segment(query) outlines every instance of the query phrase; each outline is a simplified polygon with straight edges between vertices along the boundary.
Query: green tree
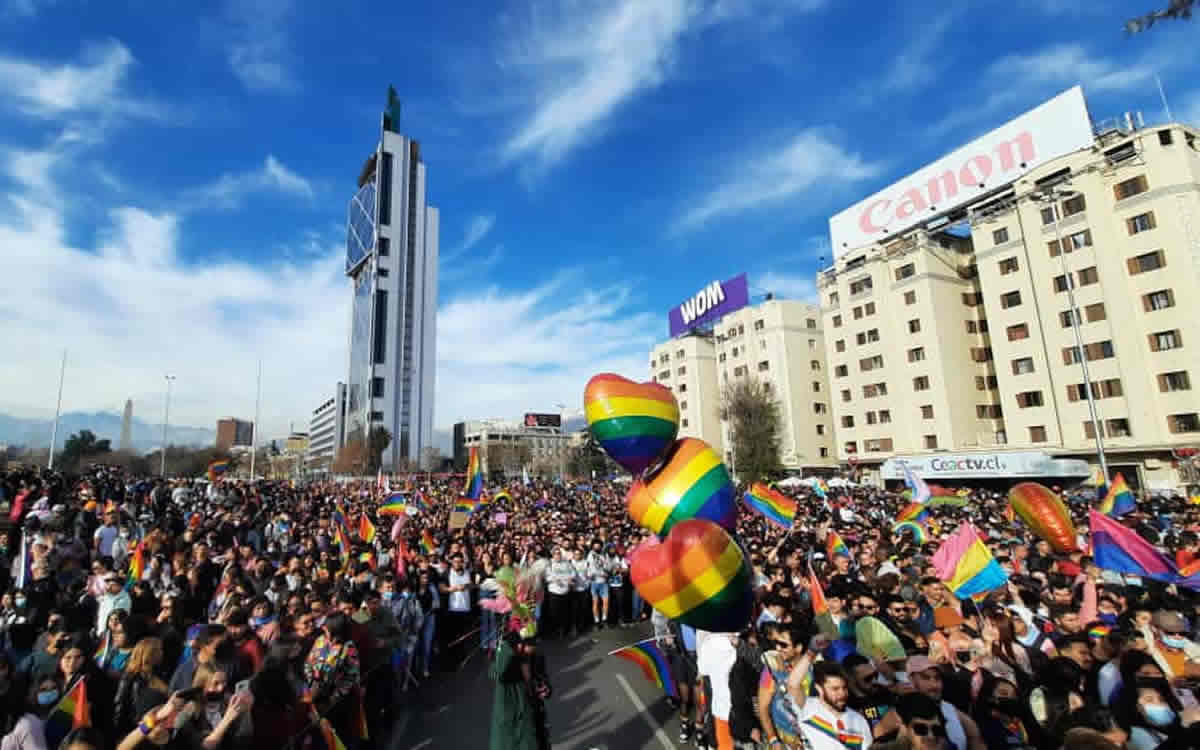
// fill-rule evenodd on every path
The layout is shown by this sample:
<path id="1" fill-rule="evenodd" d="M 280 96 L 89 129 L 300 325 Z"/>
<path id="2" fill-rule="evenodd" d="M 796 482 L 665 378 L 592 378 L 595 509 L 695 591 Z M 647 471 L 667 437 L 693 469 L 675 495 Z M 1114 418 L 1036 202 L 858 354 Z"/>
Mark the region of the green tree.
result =
<path id="1" fill-rule="evenodd" d="M 1132 35 L 1147 30 L 1160 20 L 1191 20 L 1197 0 L 1168 0 L 1166 7 L 1145 14 L 1126 21 L 1124 28 L 1127 34 Z"/>
<path id="2" fill-rule="evenodd" d="M 782 473 L 782 465 L 780 460 L 782 417 L 780 404 L 764 382 L 749 377 L 726 384 L 722 392 L 721 417 L 728 422 L 734 464 L 731 468 L 743 482 L 772 479 Z"/>
<path id="3" fill-rule="evenodd" d="M 61 467 L 66 470 L 71 470 L 79 467 L 84 460 L 104 454 L 112 453 L 109 439 L 98 440 L 92 431 L 85 429 L 67 438 L 60 456 Z"/>
<path id="4" fill-rule="evenodd" d="M 614 473 L 624 472 L 622 468 L 609 458 L 589 429 L 584 441 L 569 452 L 567 459 L 567 473 L 574 477 L 591 478 L 594 472 L 596 477 L 604 477 Z"/>
<path id="5" fill-rule="evenodd" d="M 392 434 L 380 424 L 370 429 L 367 445 L 368 472 L 376 472 L 382 466 L 382 456 L 389 446 L 392 440 Z"/>

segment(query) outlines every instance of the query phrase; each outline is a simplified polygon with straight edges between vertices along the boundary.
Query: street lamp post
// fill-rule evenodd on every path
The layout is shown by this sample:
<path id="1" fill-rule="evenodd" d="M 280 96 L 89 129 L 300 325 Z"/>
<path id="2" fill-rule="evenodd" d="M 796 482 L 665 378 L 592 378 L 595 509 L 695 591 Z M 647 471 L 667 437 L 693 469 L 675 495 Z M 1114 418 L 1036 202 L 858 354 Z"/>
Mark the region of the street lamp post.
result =
<path id="1" fill-rule="evenodd" d="M 559 438 L 557 446 L 560 460 L 560 478 L 564 483 L 566 480 L 566 457 L 567 441 L 565 428 L 566 420 L 566 413 L 567 405 L 563 403 L 556 403 L 556 407 L 560 410 Z"/>
<path id="2" fill-rule="evenodd" d="M 166 381 L 166 388 L 162 434 L 160 457 L 160 474 L 165 480 L 166 470 L 167 431 L 169 420 L 169 414 L 171 387 L 175 376 L 169 374 L 164 376 Z"/>
<path id="3" fill-rule="evenodd" d="M 1067 251 L 1061 234 L 1059 201 L 1066 200 L 1078 195 L 1077 191 L 1059 189 L 1053 186 L 1035 199 L 1048 204 L 1053 212 L 1055 235 L 1059 250 L 1060 268 L 1065 282 L 1068 296 L 1069 314 L 1076 346 L 1076 352 L 1083 376 L 1085 395 L 1089 410 L 1100 467 L 1106 483 L 1110 480 L 1103 441 L 1103 435 L 1093 394 L 1087 358 L 1080 329 L 1081 313 L 1077 307 L 1074 292 L 1075 284 L 1066 263 Z"/>

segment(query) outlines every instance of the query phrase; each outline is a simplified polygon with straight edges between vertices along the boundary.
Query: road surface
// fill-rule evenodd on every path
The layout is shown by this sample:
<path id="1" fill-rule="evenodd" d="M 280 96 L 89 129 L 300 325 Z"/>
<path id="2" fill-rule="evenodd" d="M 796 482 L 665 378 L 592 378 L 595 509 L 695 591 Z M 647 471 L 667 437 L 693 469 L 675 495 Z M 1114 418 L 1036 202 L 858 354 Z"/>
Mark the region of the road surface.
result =
<path id="1" fill-rule="evenodd" d="M 659 688 L 649 683 L 634 665 L 620 658 L 605 656 L 609 651 L 652 635 L 648 622 L 637 627 L 605 629 L 570 641 L 554 641 L 541 643 L 554 693 L 548 705 L 551 739 L 555 750 L 684 750 L 678 743 L 678 721 Z M 453 748 L 488 748 L 493 684 L 487 677 L 486 660 L 476 653 L 459 672 L 436 674 L 420 688 L 402 693 L 393 750 L 438 750 Z"/>

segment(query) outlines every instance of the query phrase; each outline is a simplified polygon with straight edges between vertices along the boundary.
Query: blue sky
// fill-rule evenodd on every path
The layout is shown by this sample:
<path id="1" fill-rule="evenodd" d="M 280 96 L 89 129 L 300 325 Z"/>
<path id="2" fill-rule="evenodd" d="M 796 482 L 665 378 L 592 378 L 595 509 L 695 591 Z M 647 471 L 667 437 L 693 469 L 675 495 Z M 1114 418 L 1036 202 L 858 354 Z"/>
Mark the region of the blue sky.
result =
<path id="1" fill-rule="evenodd" d="M 361 163 L 374 144 L 387 84 L 394 84 L 404 103 L 402 129 L 422 142 L 432 202 L 442 210 L 437 427 L 465 417 L 508 416 L 580 402 L 586 377 L 605 369 L 645 378 L 647 350 L 666 335 L 667 309 L 711 280 L 750 272 L 752 289 L 804 299 L 827 246 L 827 216 L 1069 86 L 1082 82 L 1095 119 L 1138 108 L 1152 121 L 1163 118 L 1153 75 L 1160 75 L 1177 118 L 1200 122 L 1200 26 L 1166 23 L 1132 39 L 1121 34 L 1129 3 L 1063 0 L 884 4 L 823 0 L 592 0 L 426 3 L 303 3 L 280 0 L 199 4 L 70 0 L 0 0 L 0 222 L 0 313 L 9 356 L 0 366 L 0 410 L 25 416 L 53 411 L 59 356 L 70 350 L 64 409 L 117 409 L 131 396 L 144 419 L 160 415 L 164 373 L 176 374 L 171 420 L 204 426 L 221 415 L 254 413 L 254 361 L 264 359 L 263 419 L 272 436 L 300 423 L 345 373 L 349 288 L 341 270 L 345 208 Z"/>

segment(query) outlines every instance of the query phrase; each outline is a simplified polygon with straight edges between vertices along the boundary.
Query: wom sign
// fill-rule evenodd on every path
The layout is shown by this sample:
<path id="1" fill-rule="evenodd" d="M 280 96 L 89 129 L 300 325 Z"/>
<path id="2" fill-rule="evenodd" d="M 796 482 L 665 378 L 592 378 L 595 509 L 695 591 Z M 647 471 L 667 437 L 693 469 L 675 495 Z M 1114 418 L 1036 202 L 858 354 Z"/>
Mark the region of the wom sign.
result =
<path id="1" fill-rule="evenodd" d="M 670 335 L 674 337 L 692 329 L 706 324 L 743 307 L 748 304 L 748 285 L 745 273 L 723 282 L 713 281 L 687 300 L 669 312 Z"/>

